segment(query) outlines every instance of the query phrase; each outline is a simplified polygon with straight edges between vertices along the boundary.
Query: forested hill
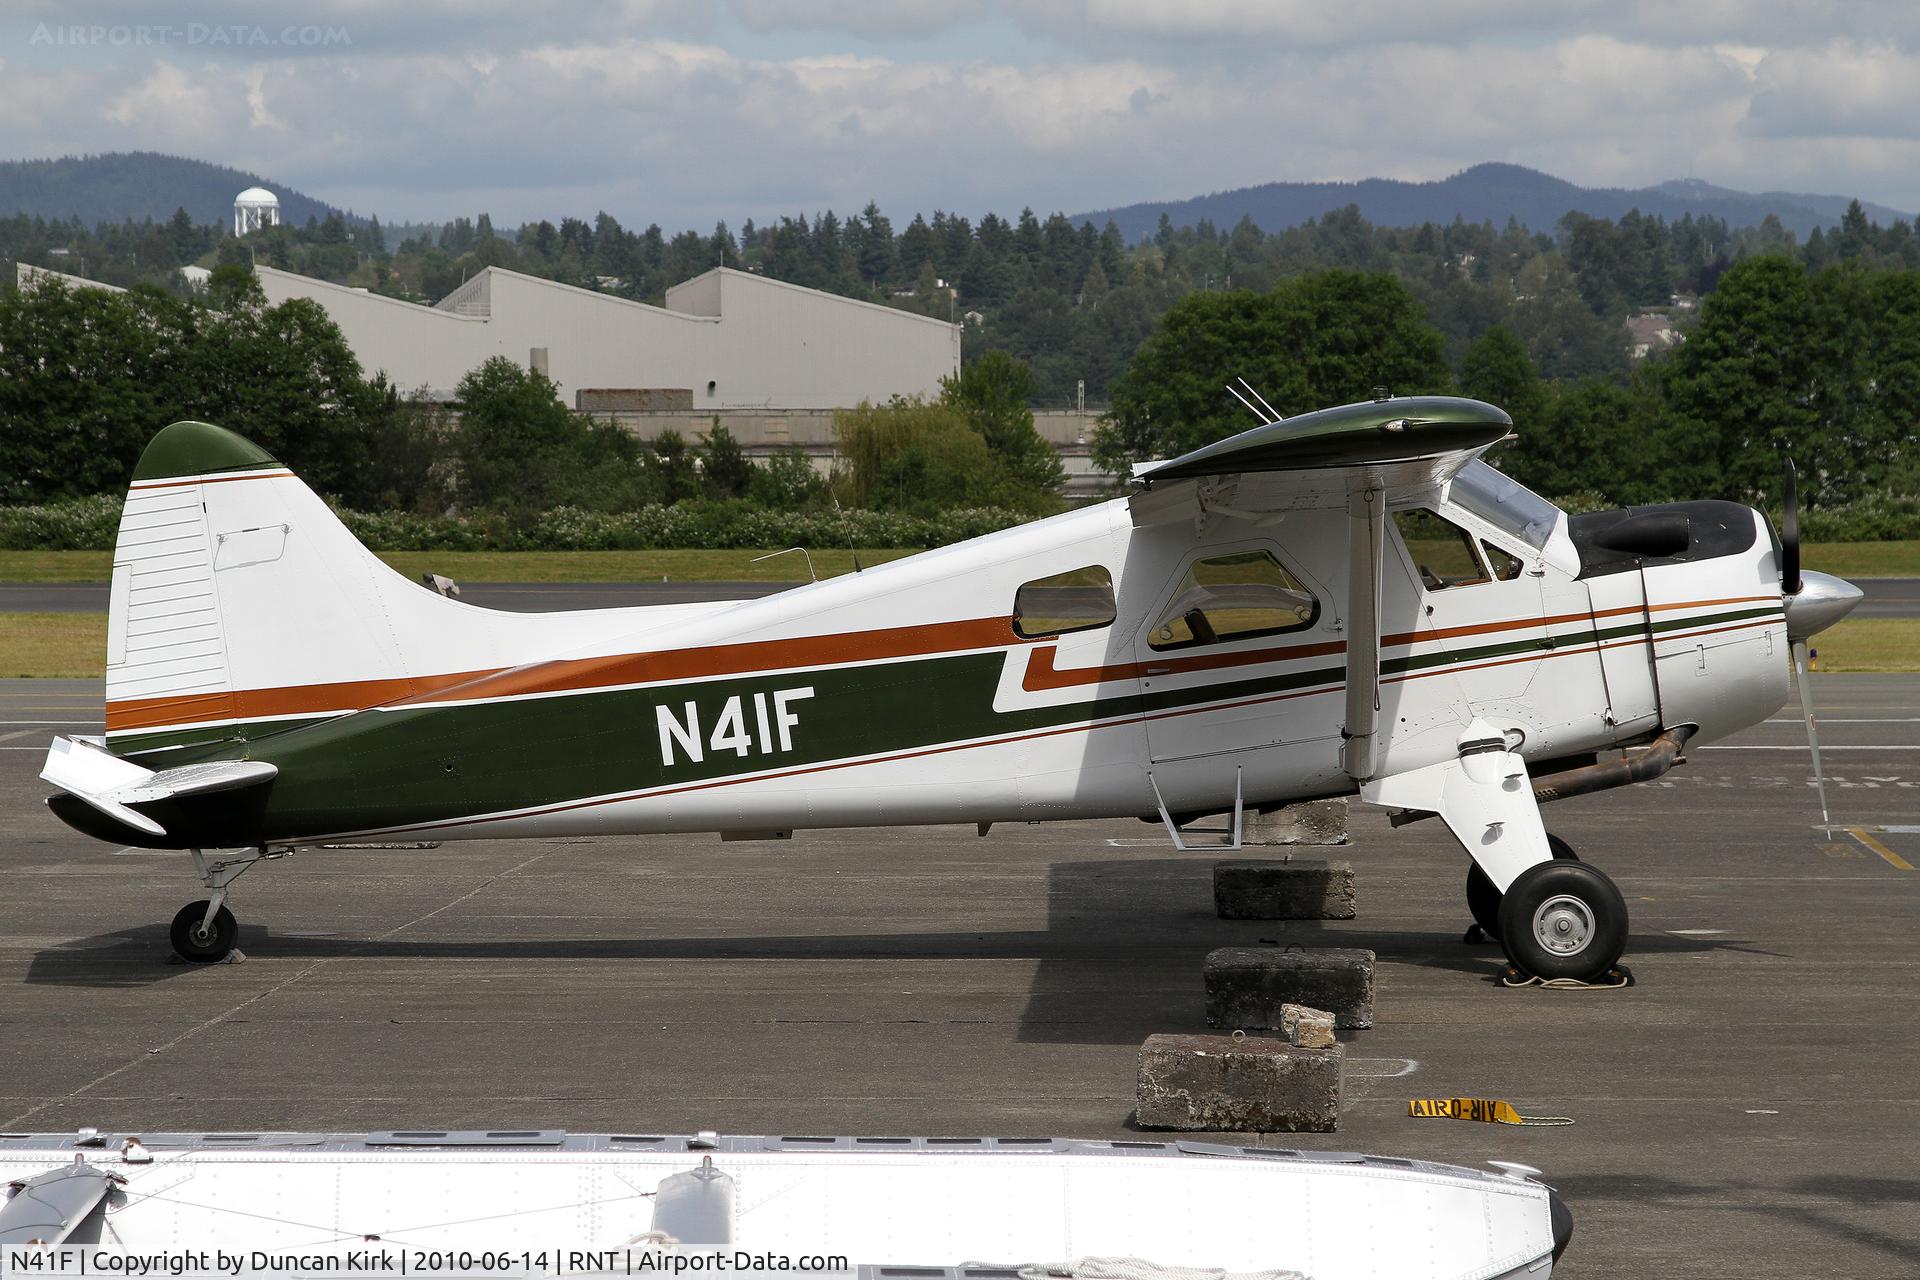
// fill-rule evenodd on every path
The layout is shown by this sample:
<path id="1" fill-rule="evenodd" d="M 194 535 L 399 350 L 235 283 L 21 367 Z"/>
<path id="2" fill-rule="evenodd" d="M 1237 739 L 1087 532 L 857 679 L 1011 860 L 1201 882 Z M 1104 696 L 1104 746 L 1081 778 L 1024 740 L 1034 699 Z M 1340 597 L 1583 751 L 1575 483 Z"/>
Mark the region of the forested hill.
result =
<path id="1" fill-rule="evenodd" d="M 43 160 L 0 161 L 0 216 L 19 214 L 64 220 L 78 219 L 83 225 L 166 220 L 183 207 L 196 224 L 226 225 L 231 220 L 234 196 L 250 186 L 267 186 L 280 198 L 282 221 L 303 226 L 309 218 L 324 221 L 334 207 L 250 172 L 208 162 L 150 152 L 126 152 Z M 346 213 L 349 223 L 364 221 Z"/>
<path id="2" fill-rule="evenodd" d="M 1260 229 L 1275 233 L 1352 204 L 1372 224 L 1411 228 L 1429 222 L 1445 225 L 1459 217 L 1470 223 L 1490 222 L 1501 228 L 1511 216 L 1531 230 L 1550 233 L 1569 210 L 1615 221 L 1636 208 L 1644 215 L 1673 219 L 1710 216 L 1736 228 L 1758 226 L 1771 214 L 1798 236 L 1839 224 L 1850 197 L 1774 192 L 1751 194 L 1692 180 L 1677 180 L 1642 189 L 1588 188 L 1522 166 L 1488 163 L 1475 166 L 1441 181 L 1418 183 L 1376 178 L 1358 182 L 1272 183 L 1177 201 L 1149 202 L 1071 215 L 1073 224 L 1091 220 L 1098 227 L 1111 218 L 1129 243 L 1156 231 L 1163 212 L 1177 228 L 1208 221 L 1224 231 L 1249 216 Z M 1862 202 L 1867 216 L 1883 224 L 1908 217 L 1888 207 Z"/>

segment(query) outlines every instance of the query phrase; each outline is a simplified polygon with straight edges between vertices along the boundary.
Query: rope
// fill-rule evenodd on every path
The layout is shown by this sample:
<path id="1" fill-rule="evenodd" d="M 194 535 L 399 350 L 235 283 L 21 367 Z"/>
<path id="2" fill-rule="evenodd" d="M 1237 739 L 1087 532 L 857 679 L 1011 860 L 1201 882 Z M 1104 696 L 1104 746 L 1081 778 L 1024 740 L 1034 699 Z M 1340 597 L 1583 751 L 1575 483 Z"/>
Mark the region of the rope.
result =
<path id="1" fill-rule="evenodd" d="M 1632 971 L 1624 966 L 1614 966 L 1600 979 L 1592 982 L 1571 978 L 1559 978 L 1547 979 L 1525 973 L 1510 965 L 1500 978 L 1500 984 L 1510 990 L 1536 986 L 1554 990 L 1592 990 L 1607 991 L 1624 989 L 1636 985 Z"/>

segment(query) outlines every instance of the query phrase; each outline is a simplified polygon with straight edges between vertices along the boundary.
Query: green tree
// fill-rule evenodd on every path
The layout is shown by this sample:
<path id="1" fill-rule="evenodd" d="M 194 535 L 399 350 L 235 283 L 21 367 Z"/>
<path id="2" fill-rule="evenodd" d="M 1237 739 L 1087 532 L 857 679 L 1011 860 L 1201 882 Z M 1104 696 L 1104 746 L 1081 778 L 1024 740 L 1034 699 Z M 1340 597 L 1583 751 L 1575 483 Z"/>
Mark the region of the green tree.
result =
<path id="1" fill-rule="evenodd" d="M 1724 275 L 1685 344 L 1665 362 L 1663 384 L 1671 422 L 1651 444 L 1664 454 L 1669 482 L 1679 494 L 1756 498 L 1778 491 L 1783 457 L 1791 451 L 1800 463 L 1809 499 L 1818 500 L 1818 478 L 1829 442 L 1816 408 L 1817 378 L 1813 293 L 1805 269 L 1785 255 L 1765 255 L 1741 262 Z"/>
<path id="2" fill-rule="evenodd" d="M 1538 417 L 1516 421 L 1518 440 L 1493 459 L 1500 468 L 1541 493 L 1567 499 L 1574 509 L 1591 509 L 1597 506 L 1659 502 L 1700 495 L 1675 488 L 1661 452 L 1646 446 L 1658 433 L 1662 409 L 1653 379 L 1644 376 L 1626 384 L 1595 378 L 1554 385 L 1543 397 Z"/>
<path id="3" fill-rule="evenodd" d="M 667 429 L 659 433 L 652 442 L 650 453 L 644 458 L 644 463 L 658 491 L 661 501 L 672 503 L 699 497 L 703 488 L 696 454 L 677 430 Z"/>
<path id="4" fill-rule="evenodd" d="M 1541 420 L 1547 399 L 1546 390 L 1522 343 L 1510 330 L 1496 324 L 1469 347 L 1461 368 L 1460 389 L 1463 394 L 1502 407 L 1523 429 L 1531 428 Z"/>
<path id="5" fill-rule="evenodd" d="M 834 482 L 848 505 L 929 515 L 956 507 L 1002 506 L 1038 513 L 1058 508 L 1054 495 L 1021 483 L 958 409 L 917 399 L 896 400 L 881 407 L 867 403 L 834 414 L 838 455 Z"/>
<path id="6" fill-rule="evenodd" d="M 159 294 L 118 295 L 92 289 L 71 289 L 49 276 L 22 288 L 0 290 L 0 501 L 19 503 L 121 490 L 148 438 L 176 415 L 167 386 L 154 373 L 176 350 L 183 329 L 182 305 Z"/>
<path id="7" fill-rule="evenodd" d="M 716 414 L 710 431 L 700 438 L 698 454 L 706 491 L 711 496 L 719 498 L 734 498 L 746 495 L 751 481 L 753 468 L 740 445 L 727 428 L 720 423 Z"/>
<path id="8" fill-rule="evenodd" d="M 980 434 L 1021 483 L 1036 490 L 1057 490 L 1065 481 L 1064 467 L 1057 451 L 1038 434 L 1030 404 L 1033 393 L 1032 367 L 1004 351 L 991 350 L 963 365 L 957 374 L 942 377 L 940 403 L 961 413 L 973 430 Z"/>
<path id="9" fill-rule="evenodd" d="M 560 401 L 556 386 L 542 373 L 524 368 L 505 357 L 492 357 L 461 379 L 455 393 L 460 408 L 456 444 L 462 478 L 461 496 L 468 507 L 486 509 L 539 509 L 549 504 L 556 477 L 580 430 L 574 414 Z"/>
<path id="10" fill-rule="evenodd" d="M 819 505 L 825 501 L 828 490 L 827 480 L 816 470 L 810 456 L 800 446 L 787 446 L 776 451 L 763 464 L 754 466 L 750 475 L 748 497 L 757 504 L 777 510 L 800 510 Z"/>
<path id="11" fill-rule="evenodd" d="M 1110 470 L 1123 471 L 1133 460 L 1173 456 L 1256 425 L 1246 410 L 1226 389 L 1243 377 L 1279 412 L 1288 415 L 1367 398 L 1380 386 L 1397 395 L 1444 391 L 1450 386 L 1442 335 L 1425 322 L 1413 297 L 1400 282 L 1385 274 L 1328 270 L 1285 281 L 1268 295 L 1241 291 L 1192 293 L 1168 310 L 1159 329 L 1143 343 L 1114 386 L 1112 408 L 1095 441 L 1095 460 Z"/>

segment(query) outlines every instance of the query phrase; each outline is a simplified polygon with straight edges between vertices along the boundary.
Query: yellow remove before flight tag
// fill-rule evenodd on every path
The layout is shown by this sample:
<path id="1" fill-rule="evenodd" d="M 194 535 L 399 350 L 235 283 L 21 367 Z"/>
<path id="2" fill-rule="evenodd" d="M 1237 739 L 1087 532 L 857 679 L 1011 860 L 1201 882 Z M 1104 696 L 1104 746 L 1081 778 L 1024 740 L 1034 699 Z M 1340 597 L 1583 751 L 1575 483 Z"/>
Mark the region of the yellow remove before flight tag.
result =
<path id="1" fill-rule="evenodd" d="M 1563 1117 L 1528 1117 L 1522 1115 L 1507 1101 L 1456 1097 L 1439 1099 L 1412 1099 L 1409 1103 L 1409 1116 L 1419 1118 L 1446 1118 L 1524 1126 L 1555 1126 L 1573 1124 L 1572 1118 Z"/>

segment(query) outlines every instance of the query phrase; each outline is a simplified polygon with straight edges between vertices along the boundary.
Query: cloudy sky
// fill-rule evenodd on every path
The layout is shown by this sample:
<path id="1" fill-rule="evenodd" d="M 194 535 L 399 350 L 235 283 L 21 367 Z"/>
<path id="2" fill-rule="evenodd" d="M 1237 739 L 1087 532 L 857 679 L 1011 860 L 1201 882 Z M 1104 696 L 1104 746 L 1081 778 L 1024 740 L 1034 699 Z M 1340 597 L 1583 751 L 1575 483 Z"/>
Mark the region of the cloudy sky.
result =
<path id="1" fill-rule="evenodd" d="M 1484 159 L 1527 164 L 1585 184 L 1638 185 L 1690 175 L 1732 187 L 1850 193 L 1908 210 L 1920 209 L 1920 3 L 1906 0 L 770 0 L 308 0 L 10 0 L 0 11 L 0 158 L 147 148 L 229 163 L 388 221 L 490 211 L 499 223 L 608 210 L 626 222 L 675 228 L 878 202 L 900 222 L 917 209 L 1075 211 L 1286 179 L 1437 178 Z"/>

